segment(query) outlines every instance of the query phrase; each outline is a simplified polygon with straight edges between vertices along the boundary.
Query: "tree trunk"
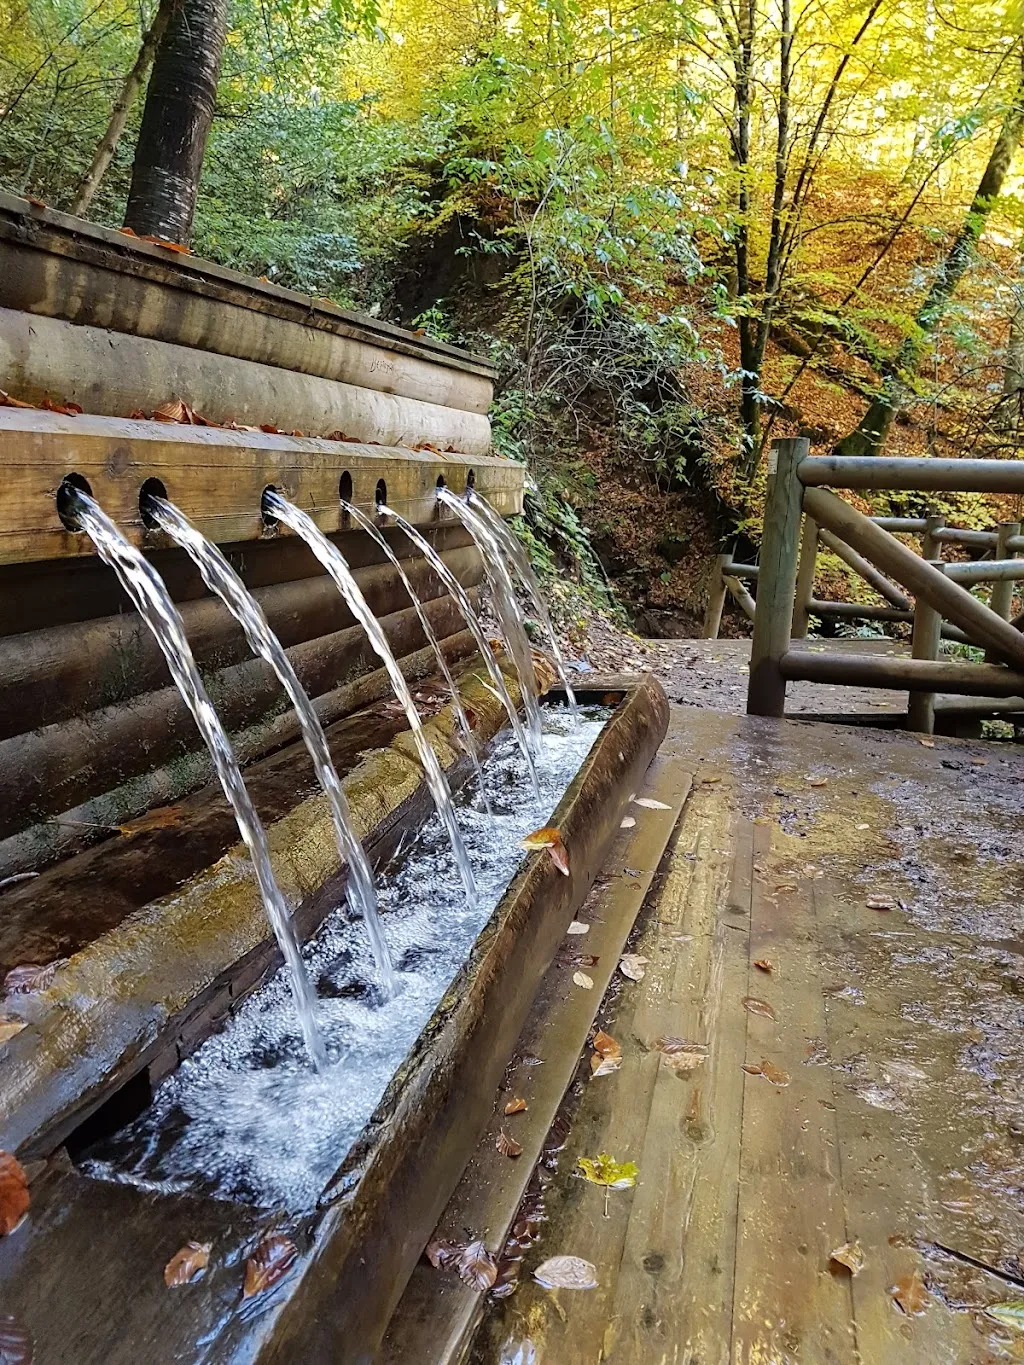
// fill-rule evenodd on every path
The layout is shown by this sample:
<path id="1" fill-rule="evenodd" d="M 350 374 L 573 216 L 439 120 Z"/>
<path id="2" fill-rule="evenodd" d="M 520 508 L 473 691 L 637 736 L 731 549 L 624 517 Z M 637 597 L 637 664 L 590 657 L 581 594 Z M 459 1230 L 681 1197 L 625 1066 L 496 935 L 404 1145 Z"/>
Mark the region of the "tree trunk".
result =
<path id="1" fill-rule="evenodd" d="M 171 14 L 178 0 L 161 0 L 153 21 L 143 36 L 135 63 L 125 79 L 113 108 L 107 128 L 96 149 L 90 167 L 81 181 L 70 209 L 71 214 L 81 216 L 86 212 L 112 159 L 125 128 L 130 110 L 166 31 Z"/>
<path id="2" fill-rule="evenodd" d="M 156 54 L 134 160 L 125 224 L 140 235 L 150 235 L 185 244 L 190 238 L 206 142 L 214 111 L 219 70 L 227 20 L 227 0 L 182 0 L 173 8 L 167 30 Z"/>
<path id="3" fill-rule="evenodd" d="M 745 447 L 744 466 L 748 467 L 759 445 L 760 413 L 759 370 L 757 362 L 757 320 L 746 311 L 751 282 L 749 255 L 751 205 L 750 178 L 753 49 L 757 18 L 756 0 L 740 0 L 735 45 L 733 53 L 735 126 L 731 136 L 733 161 L 738 176 L 737 219 L 735 234 L 736 278 L 737 297 L 746 304 L 738 319 L 741 378 L 741 414 Z"/>
<path id="4" fill-rule="evenodd" d="M 904 341 L 893 359 L 883 368 L 881 387 L 857 428 L 836 445 L 835 452 L 840 455 L 871 456 L 879 454 L 907 387 L 907 382 L 915 374 L 928 339 L 932 336 L 969 264 L 988 215 L 999 195 L 1024 131 L 1024 47 L 1022 43 L 1020 79 L 987 165 L 966 217 L 916 317 L 914 330 Z"/>

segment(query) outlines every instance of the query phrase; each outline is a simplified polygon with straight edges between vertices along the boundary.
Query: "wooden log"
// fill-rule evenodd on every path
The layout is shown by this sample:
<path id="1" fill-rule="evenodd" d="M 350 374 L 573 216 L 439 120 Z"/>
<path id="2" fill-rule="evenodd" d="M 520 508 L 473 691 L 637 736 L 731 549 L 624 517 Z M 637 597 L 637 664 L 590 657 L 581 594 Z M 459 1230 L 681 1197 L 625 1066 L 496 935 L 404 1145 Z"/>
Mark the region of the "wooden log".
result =
<path id="1" fill-rule="evenodd" d="M 756 615 L 756 605 L 755 600 L 739 579 L 734 577 L 727 577 L 725 581 L 729 593 L 737 603 L 749 621 L 754 622 Z"/>
<path id="2" fill-rule="evenodd" d="M 807 438 L 790 438 L 774 442 L 769 461 L 769 478 L 760 561 L 759 604 L 755 619 L 748 688 L 747 710 L 752 714 L 783 716 L 785 706 L 786 681 L 778 663 L 789 645 L 794 605 L 801 518 L 802 485 L 797 477 L 797 467 L 806 457 L 810 446 Z"/>
<path id="3" fill-rule="evenodd" d="M 930 604 L 923 600 L 918 603 L 914 621 L 912 644 L 912 658 L 935 661 L 938 656 L 942 635 L 942 616 Z M 935 693 L 916 690 L 911 692 L 908 705 L 907 728 L 920 733 L 934 734 L 935 706 Z M 945 566 L 940 559 L 930 562 L 939 574 L 944 571 Z"/>
<path id="4" fill-rule="evenodd" d="M 870 519 L 873 523 L 890 532 L 895 532 L 915 534 L 923 534 L 926 529 L 926 522 L 924 518 L 915 518 L 892 516 L 872 516 Z"/>
<path id="5" fill-rule="evenodd" d="M 709 584 L 708 597 L 702 631 L 702 639 L 718 639 L 727 590 L 722 571 L 722 566 L 730 560 L 729 554 L 719 554 L 715 560 Z"/>
<path id="6" fill-rule="evenodd" d="M 809 627 L 809 605 L 812 599 L 818 552 L 818 527 L 811 517 L 805 516 L 804 519 L 796 587 L 792 628 L 792 637 L 797 638 L 805 638 Z"/>
<path id="7" fill-rule="evenodd" d="M 0 674 L 0 739 L 65 720 L 81 713 L 121 703 L 142 693 L 170 686 L 170 677 L 162 654 L 145 622 L 134 612 L 7 637 L 2 643 L 3 670 Z M 264 586 L 251 591 L 285 648 L 352 627 L 356 622 L 331 579 L 321 576 Z M 222 669 L 251 657 L 242 630 L 218 599 L 209 596 L 179 605 L 193 654 L 203 669 Z M 353 571 L 374 614 L 385 616 L 409 606 L 409 596 L 390 564 L 377 564 Z M 423 601 L 444 595 L 445 589 L 424 559 L 418 556 L 403 563 L 411 583 Z M 478 585 L 483 565 L 476 550 L 468 547 L 445 554 L 449 566 L 466 588 Z"/>
<path id="8" fill-rule="evenodd" d="M 1007 623 L 999 618 L 962 587 L 949 579 L 884 531 L 872 524 L 868 518 L 830 492 L 812 486 L 805 491 L 805 504 L 816 520 L 835 532 L 919 598 L 926 600 L 944 616 L 965 631 L 969 638 L 982 647 L 990 647 L 1017 667 L 1024 667 L 1024 638 Z"/>
<path id="9" fill-rule="evenodd" d="M 750 564 L 729 560 L 723 566 L 722 571 L 724 576 L 756 582 L 759 576 L 759 566 L 755 564 Z"/>
<path id="10" fill-rule="evenodd" d="M 809 608 L 810 614 L 822 617 L 835 617 L 839 619 L 866 620 L 874 620 L 905 623 L 912 623 L 915 615 L 914 610 L 902 611 L 895 608 L 844 602 L 834 602 L 812 599 Z M 945 621 L 942 626 L 942 638 L 963 643 L 970 643 L 963 631 Z"/>
<path id="11" fill-rule="evenodd" d="M 124 783 L 125 781 L 201 748 L 202 740 L 176 688 L 170 687 L 135 698 L 129 705 L 111 707 L 0 742 L 0 839 Z M 314 697 L 375 668 L 376 658 L 361 627 L 355 626 L 293 646 L 287 653 L 304 688 Z M 270 666 L 255 658 L 223 670 L 208 682 L 214 703 L 227 729 L 236 730 L 288 708 Z M 422 629 L 413 607 L 386 615 L 381 622 L 395 656 L 408 654 L 424 645 Z M 426 612 L 440 640 L 462 628 L 462 616 L 447 595 L 426 603 Z"/>
<path id="12" fill-rule="evenodd" d="M 911 601 L 893 584 L 860 554 L 836 535 L 827 530 L 819 530 L 819 540 L 861 577 L 871 587 L 891 605 L 901 610 L 910 610 Z"/>
<path id="13" fill-rule="evenodd" d="M 972 585 L 990 582 L 1007 589 L 1011 601 L 1014 582 L 1022 576 L 1022 565 L 1018 559 L 1004 559 L 982 560 L 969 563 L 946 563 L 946 575 L 958 583 Z M 991 608 L 1002 620 L 1007 620 L 1009 615 L 1008 600 L 1006 605 L 999 608 Z"/>
<path id="14" fill-rule="evenodd" d="M 780 668 L 787 679 L 847 686 L 861 686 L 985 696 L 1024 696 L 1024 672 L 1013 671 L 1001 665 L 960 663 L 953 661 L 932 661 L 865 654 L 812 653 L 803 648 L 786 652 L 780 662 Z"/>
<path id="15" fill-rule="evenodd" d="M 937 560 L 942 558 L 942 550 L 939 536 L 945 525 L 945 515 L 936 513 L 929 513 L 925 520 L 925 528 L 922 541 L 921 552 L 923 558 L 929 561 Z"/>
<path id="16" fill-rule="evenodd" d="M 1024 493 L 1024 460 L 944 459 L 892 457 L 865 457 L 818 456 L 802 459 L 797 476 L 805 486 L 827 486 L 852 489 L 886 489 L 906 491 L 952 491 L 1002 493 Z"/>

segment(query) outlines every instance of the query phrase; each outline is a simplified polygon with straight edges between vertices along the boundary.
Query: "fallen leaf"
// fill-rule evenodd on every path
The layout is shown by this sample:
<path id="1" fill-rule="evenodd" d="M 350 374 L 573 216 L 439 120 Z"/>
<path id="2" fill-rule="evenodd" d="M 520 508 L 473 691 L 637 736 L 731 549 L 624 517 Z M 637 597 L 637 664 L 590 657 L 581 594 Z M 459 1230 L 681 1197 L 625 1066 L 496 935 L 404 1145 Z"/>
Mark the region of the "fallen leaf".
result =
<path id="1" fill-rule="evenodd" d="M 558 1255 L 547 1259 L 534 1270 L 534 1279 L 546 1289 L 588 1290 L 597 1287 L 598 1282 L 595 1265 L 581 1258 L 570 1255 Z"/>
<path id="2" fill-rule="evenodd" d="M 688 1073 L 703 1064 L 708 1054 L 708 1048 L 704 1045 L 677 1037 L 676 1036 L 658 1037 L 654 1044 L 655 1049 L 663 1054 L 667 1065 L 680 1074 Z"/>
<path id="3" fill-rule="evenodd" d="M 589 932 L 590 925 L 577 920 L 573 920 L 566 930 L 567 934 L 574 935 L 582 935 Z"/>
<path id="4" fill-rule="evenodd" d="M 176 1287 L 184 1285 L 199 1277 L 208 1265 L 212 1244 L 188 1241 L 170 1260 L 165 1267 L 164 1272 L 165 1283 L 169 1287 Z"/>
<path id="5" fill-rule="evenodd" d="M 893 1299 L 901 1311 L 908 1315 L 918 1315 L 924 1312 L 929 1302 L 929 1296 L 919 1271 L 915 1270 L 912 1274 L 902 1277 L 890 1290 Z"/>
<path id="6" fill-rule="evenodd" d="M 544 1064 L 543 1059 L 533 1054 L 524 1054 L 521 1059 L 523 1065 L 530 1067 L 538 1066 Z"/>
<path id="7" fill-rule="evenodd" d="M 1024 1300 L 1012 1300 L 989 1305 L 983 1309 L 984 1314 L 1004 1326 L 1020 1332 L 1024 1332 Z"/>
<path id="8" fill-rule="evenodd" d="M 763 1077 L 779 1088 L 783 1088 L 789 1085 L 791 1079 L 789 1073 L 778 1067 L 768 1059 L 762 1059 L 760 1065 L 760 1071 Z"/>
<path id="9" fill-rule="evenodd" d="M 828 781 L 829 780 L 825 777 L 808 778 L 808 785 L 813 788 L 820 788 L 826 786 Z"/>
<path id="10" fill-rule="evenodd" d="M 620 1045 L 613 1037 L 602 1030 L 598 1030 L 595 1034 L 592 1043 L 594 1051 L 603 1057 L 614 1056 L 621 1056 L 622 1049 Z"/>
<path id="11" fill-rule="evenodd" d="M 784 883 L 776 886 L 775 889 L 777 893 L 792 893 L 798 891 L 798 886 L 794 883 Z"/>
<path id="12" fill-rule="evenodd" d="M 919 737 L 918 742 L 924 747 L 934 749 L 935 747 L 935 741 L 929 738 Z"/>
<path id="13" fill-rule="evenodd" d="M 596 1078 L 616 1072 L 620 1069 L 622 1062 L 621 1054 L 605 1057 L 595 1053 L 591 1058 L 592 1076 Z"/>
<path id="14" fill-rule="evenodd" d="M 44 410 L 53 412 L 59 415 L 80 415 L 83 411 L 82 407 L 74 402 L 70 402 L 62 404 L 54 401 L 45 396 L 40 406 Z"/>
<path id="15" fill-rule="evenodd" d="M 153 410 L 152 419 L 156 421 L 175 423 L 183 423 L 188 422 L 189 407 L 180 399 L 171 399 L 159 405 Z"/>
<path id="16" fill-rule="evenodd" d="M 769 959 L 759 959 L 754 962 L 755 967 L 764 972 L 770 974 L 773 969 L 773 965 Z"/>
<path id="17" fill-rule="evenodd" d="M 447 1239 L 434 1239 L 426 1245 L 424 1253 L 431 1265 L 436 1269 L 444 1270 L 454 1265 L 466 1249 L 465 1243 Z"/>
<path id="18" fill-rule="evenodd" d="M 560 831 L 555 827 L 543 827 L 528 834 L 522 839 L 520 847 L 531 851 L 550 847 L 561 840 Z"/>
<path id="19" fill-rule="evenodd" d="M 595 1158 L 580 1157 L 576 1163 L 589 1182 L 613 1189 L 629 1188 L 635 1186 L 636 1178 L 639 1173 L 637 1166 L 632 1162 L 619 1163 L 607 1153 L 601 1153 Z"/>
<path id="20" fill-rule="evenodd" d="M 30 1205 L 30 1200 L 27 1177 L 24 1168 L 14 1155 L 5 1151 L 0 1151 L 0 1236 L 7 1236 L 20 1224 Z"/>
<path id="21" fill-rule="evenodd" d="M 15 398 L 3 390 L 0 390 L 0 406 L 7 406 L 22 409 L 34 409 L 35 405 L 29 402 Z"/>
<path id="22" fill-rule="evenodd" d="M 32 1365 L 34 1357 L 34 1341 L 28 1329 L 16 1316 L 8 1314 L 0 1314 L 0 1365 Z"/>
<path id="23" fill-rule="evenodd" d="M 774 1010 L 769 1003 L 752 996 L 743 997 L 742 1003 L 748 1012 L 774 1020 L 776 1017 Z"/>
<path id="24" fill-rule="evenodd" d="M 574 984 L 588 990 L 593 988 L 594 983 L 592 978 L 581 971 L 574 972 L 573 979 Z"/>
<path id="25" fill-rule="evenodd" d="M 642 956 L 635 954 L 625 954 L 620 957 L 619 968 L 623 975 L 634 981 L 641 981 L 645 975 L 645 965 L 649 960 Z"/>
<path id="26" fill-rule="evenodd" d="M 243 1298 L 250 1298 L 277 1284 L 286 1274 L 298 1256 L 298 1249 L 291 1240 L 282 1234 L 271 1233 L 264 1236 L 246 1263 Z"/>
<path id="27" fill-rule="evenodd" d="M 34 994 L 47 990 L 52 983 L 57 969 L 66 964 L 67 960 L 62 958 L 46 964 L 27 964 L 11 969 L 4 978 L 4 990 L 9 995 Z"/>
<path id="28" fill-rule="evenodd" d="M 890 911 L 896 908 L 896 900 L 890 896 L 878 895 L 867 896 L 866 903 L 867 908 L 879 911 Z"/>
<path id="29" fill-rule="evenodd" d="M 671 806 L 665 803 L 655 799 L 647 797 L 633 797 L 633 803 L 646 809 L 659 810 L 670 810 Z"/>
<path id="30" fill-rule="evenodd" d="M 495 1140 L 495 1146 L 499 1153 L 508 1158 L 515 1159 L 522 1155 L 523 1149 L 522 1145 L 508 1134 L 501 1128 Z"/>
<path id="31" fill-rule="evenodd" d="M 717 774 L 710 774 L 702 777 L 702 784 L 709 785 L 717 783 L 721 781 L 721 775 Z"/>
<path id="32" fill-rule="evenodd" d="M 637 822 L 633 817 L 625 816 L 620 823 L 620 828 L 625 829 L 635 828 Z"/>
<path id="33" fill-rule="evenodd" d="M 855 827 L 857 831 L 867 831 L 870 827 L 868 823 L 858 823 Z"/>
<path id="34" fill-rule="evenodd" d="M 458 1261 L 457 1266 L 460 1277 L 469 1287 L 481 1291 L 486 1291 L 494 1284 L 497 1274 L 497 1265 L 495 1259 L 487 1250 L 483 1241 L 475 1241 L 466 1246 Z"/>
<path id="35" fill-rule="evenodd" d="M 865 1266 L 865 1256 L 859 1240 L 854 1240 L 837 1248 L 830 1253 L 830 1263 L 834 1262 L 848 1270 L 853 1277 Z"/>
<path id="36" fill-rule="evenodd" d="M 117 826 L 118 832 L 127 838 L 152 830 L 175 827 L 179 824 L 185 809 L 183 805 L 169 805 L 150 810 L 138 818 Z"/>
<path id="37" fill-rule="evenodd" d="M 514 1097 L 505 1104 L 503 1113 L 508 1116 L 527 1111 L 528 1107 L 527 1103 L 522 1097 Z"/>

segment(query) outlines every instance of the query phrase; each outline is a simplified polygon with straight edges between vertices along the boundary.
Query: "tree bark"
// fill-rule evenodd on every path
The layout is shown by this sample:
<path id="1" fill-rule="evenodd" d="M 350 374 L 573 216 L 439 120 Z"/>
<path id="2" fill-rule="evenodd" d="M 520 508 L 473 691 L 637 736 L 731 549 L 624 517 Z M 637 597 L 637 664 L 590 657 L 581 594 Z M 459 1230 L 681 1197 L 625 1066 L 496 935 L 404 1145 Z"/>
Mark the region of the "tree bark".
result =
<path id="1" fill-rule="evenodd" d="M 207 138 L 212 120 L 227 18 L 227 0 L 181 0 L 174 8 L 154 61 L 134 162 L 124 224 L 140 235 L 150 235 L 185 244 L 190 237 Z"/>
<path id="2" fill-rule="evenodd" d="M 879 454 L 911 378 L 916 372 L 927 342 L 934 332 L 970 262 L 986 220 L 1001 190 L 1024 131 L 1024 47 L 1022 43 L 1020 77 L 983 175 L 966 216 L 916 317 L 914 329 L 882 372 L 882 385 L 857 428 L 835 445 L 835 453 L 842 455 L 871 456 Z"/>
<path id="3" fill-rule="evenodd" d="M 72 214 L 80 216 L 86 212 L 112 159 L 126 126 L 129 113 L 168 26 L 171 14 L 178 0 L 161 0 L 151 25 L 142 38 L 136 61 L 125 79 L 113 108 L 107 128 L 97 147 L 88 170 L 80 183 L 70 210 Z"/>

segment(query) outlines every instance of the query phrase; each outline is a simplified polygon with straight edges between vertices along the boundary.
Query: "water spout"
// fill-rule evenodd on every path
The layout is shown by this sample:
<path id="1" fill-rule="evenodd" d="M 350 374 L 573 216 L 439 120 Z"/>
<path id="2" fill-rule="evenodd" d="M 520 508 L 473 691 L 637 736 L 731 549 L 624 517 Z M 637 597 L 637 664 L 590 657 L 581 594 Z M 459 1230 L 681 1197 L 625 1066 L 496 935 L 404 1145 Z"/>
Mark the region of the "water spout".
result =
<path id="1" fill-rule="evenodd" d="M 479 789 L 487 814 L 493 815 L 476 746 L 475 738 L 456 683 L 425 609 L 397 556 L 381 532 L 367 516 L 351 503 L 341 500 L 341 506 L 371 537 L 383 552 L 396 571 L 410 597 L 425 636 L 432 649 L 451 696 L 452 704 L 462 733 L 465 749 L 472 762 Z"/>
<path id="2" fill-rule="evenodd" d="M 540 798 L 540 784 L 532 752 L 517 709 L 510 696 L 502 673 L 466 590 L 441 556 L 419 531 L 401 515 L 383 503 L 379 508 L 381 514 L 391 518 L 426 558 L 456 603 L 473 637 L 491 680 L 493 687 L 506 711 L 515 737 L 524 758 L 535 794 Z"/>
<path id="3" fill-rule="evenodd" d="M 165 658 L 169 670 L 206 743 L 225 794 L 235 814 L 241 838 L 247 847 L 266 912 L 287 967 L 301 1031 L 314 1068 L 321 1071 L 328 1059 L 314 1016 L 315 996 L 304 967 L 289 908 L 275 880 L 265 833 L 246 789 L 230 741 L 205 690 L 184 631 L 182 620 L 156 570 L 124 537 L 89 494 L 66 483 L 62 487 L 64 507 L 73 512 L 76 525 L 90 536 L 101 559 L 113 569 L 129 597 L 149 626 Z"/>
<path id="4" fill-rule="evenodd" d="M 501 624 L 502 631 L 519 676 L 528 723 L 529 736 L 535 752 L 539 752 L 542 735 L 542 727 L 537 685 L 530 644 L 525 632 L 524 621 L 515 595 L 514 586 L 497 538 L 483 519 L 464 501 L 442 486 L 437 489 L 438 499 L 455 513 L 466 527 L 481 553 L 492 595 L 493 606 Z"/>
<path id="5" fill-rule="evenodd" d="M 473 489 L 468 489 L 467 500 L 486 522 L 502 545 L 526 592 L 531 599 L 549 641 L 557 672 L 565 690 L 568 704 L 575 725 L 579 723 L 579 713 L 575 694 L 569 681 L 567 671 L 552 621 L 525 548 L 505 522 L 487 500 Z"/>
<path id="6" fill-rule="evenodd" d="M 346 561 L 335 545 L 327 539 L 308 515 L 271 488 L 264 492 L 264 513 L 287 526 L 305 542 L 333 580 L 356 619 L 363 626 L 370 644 L 387 672 L 397 697 L 406 715 L 429 790 L 449 837 L 457 867 L 469 902 L 475 904 L 477 893 L 475 879 L 455 816 L 447 781 L 425 732 L 406 680 L 389 646 L 383 629 L 366 602 Z"/>
<path id="7" fill-rule="evenodd" d="M 328 800 L 339 851 L 349 870 L 347 893 L 352 910 L 366 926 L 382 990 L 387 999 L 394 994 L 397 983 L 380 920 L 372 874 L 361 843 L 354 831 L 346 798 L 333 763 L 322 724 L 283 647 L 270 628 L 265 615 L 220 550 L 197 531 L 176 506 L 160 496 L 147 496 L 144 510 L 195 562 L 207 587 L 218 596 L 242 627 L 251 650 L 270 665 L 294 707 L 304 742 L 310 754 L 320 784 Z"/>

